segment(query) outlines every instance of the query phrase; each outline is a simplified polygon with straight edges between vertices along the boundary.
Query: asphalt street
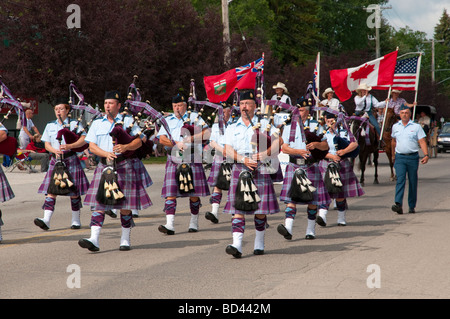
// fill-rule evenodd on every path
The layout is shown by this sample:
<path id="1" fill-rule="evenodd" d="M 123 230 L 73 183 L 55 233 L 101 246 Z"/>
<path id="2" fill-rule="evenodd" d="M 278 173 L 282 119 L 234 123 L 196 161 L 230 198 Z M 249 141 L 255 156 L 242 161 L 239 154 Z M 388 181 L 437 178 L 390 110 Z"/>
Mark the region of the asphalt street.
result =
<path id="1" fill-rule="evenodd" d="M 200 212 L 200 230 L 196 233 L 188 233 L 189 214 L 188 199 L 179 199 L 175 222 L 175 236 L 167 236 L 158 231 L 158 225 L 166 223 L 162 209 L 164 203 L 160 195 L 165 165 L 146 165 L 154 183 L 148 190 L 154 206 L 141 212 L 131 233 L 132 251 L 119 251 L 120 220 L 107 217 L 100 238 L 100 252 L 93 253 L 78 246 L 78 239 L 89 236 L 90 212 L 88 206 L 82 209 L 82 229 L 70 230 L 70 203 L 68 198 L 58 196 L 50 230 L 44 231 L 34 225 L 34 218 L 43 216 L 42 206 L 44 198 L 37 190 L 44 177 L 43 173 L 30 174 L 16 170 L 6 174 L 16 196 L 13 200 L 0 204 L 5 224 L 2 228 L 3 240 L 0 246 L 0 298 L 33 298 L 68 299 L 72 298 L 195 299 L 227 299 L 231 298 L 266 299 L 313 299 L 358 298 L 366 299 L 429 298 L 450 298 L 450 244 L 448 246 L 450 223 L 448 187 L 450 183 L 450 153 L 440 155 L 419 168 L 419 199 L 416 213 L 399 215 L 391 211 L 396 183 L 389 180 L 390 172 L 385 154 L 380 154 L 379 179 L 381 184 L 373 185 L 373 166 L 366 170 L 365 196 L 348 200 L 347 227 L 336 226 L 337 211 L 329 211 L 327 227 L 316 226 L 316 240 L 304 239 L 306 227 L 306 207 L 298 207 L 293 239 L 289 241 L 277 233 L 276 226 L 284 220 L 284 204 L 280 204 L 281 212 L 268 218 L 270 226 L 266 232 L 265 255 L 253 256 L 254 225 L 252 218 L 247 217 L 242 259 L 235 259 L 225 253 L 225 247 L 231 243 L 231 231 L 230 216 L 221 213 L 219 224 L 213 224 L 203 217 L 210 210 L 209 198 L 202 198 L 203 205 Z M 87 171 L 87 177 L 92 179 L 92 171 Z M 278 193 L 282 185 L 275 185 Z M 225 204 L 225 196 L 220 208 Z"/>

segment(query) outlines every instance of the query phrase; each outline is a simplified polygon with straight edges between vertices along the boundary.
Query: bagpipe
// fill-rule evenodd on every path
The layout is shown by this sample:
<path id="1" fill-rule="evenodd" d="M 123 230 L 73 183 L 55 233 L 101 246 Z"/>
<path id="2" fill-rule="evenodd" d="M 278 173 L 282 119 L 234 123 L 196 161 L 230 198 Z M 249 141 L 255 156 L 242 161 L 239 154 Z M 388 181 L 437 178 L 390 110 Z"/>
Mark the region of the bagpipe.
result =
<path id="1" fill-rule="evenodd" d="M 87 131 L 89 126 L 96 117 L 101 116 L 101 112 L 98 111 L 84 101 L 84 96 L 75 85 L 72 80 L 70 81 L 69 88 L 69 98 L 68 102 L 70 107 L 70 113 L 68 114 L 69 120 L 69 125 L 67 126 L 64 125 L 63 129 L 59 130 L 57 134 L 57 139 L 61 141 L 63 136 L 66 144 L 72 144 L 78 141 L 82 134 Z M 86 125 L 86 126 L 80 129 L 80 126 L 82 122 L 85 111 L 95 116 Z M 74 111 L 80 111 L 80 115 L 79 113 L 76 124 L 71 131 L 70 126 L 71 113 Z M 90 146 L 86 143 L 81 146 L 76 148 L 72 148 L 72 152 L 82 152 Z M 75 104 L 75 98 L 79 101 Z"/>
<path id="2" fill-rule="evenodd" d="M 66 165 L 63 160 L 63 155 L 57 155 L 57 160 L 55 164 L 52 172 L 51 172 L 49 185 L 47 191 L 48 194 L 59 195 L 67 195 L 71 192 L 75 191 L 76 186 L 74 185 L 72 177 Z M 57 139 L 61 145 L 62 138 L 62 134 L 58 134 Z M 60 116 L 58 119 L 64 126 L 64 122 Z"/>
<path id="3" fill-rule="evenodd" d="M 26 126 L 27 122 L 25 115 L 24 106 L 30 105 L 29 104 L 21 102 L 13 96 L 7 86 L 3 82 L 0 75 L 0 106 L 6 104 L 10 106 L 10 108 L 7 113 L 1 121 L 0 126 L 4 126 L 3 124 L 5 120 L 7 120 L 9 116 L 14 109 L 18 116 L 22 126 Z M 5 140 L 0 143 L 0 154 L 3 154 L 12 157 L 17 153 L 18 143 L 16 138 L 9 136 Z"/>
<path id="4" fill-rule="evenodd" d="M 100 203 L 104 205 L 116 205 L 126 199 L 118 183 L 117 168 L 116 158 L 115 157 L 112 163 L 107 163 L 107 166 L 103 169 L 102 174 L 96 196 L 96 200 Z M 114 127 L 110 134 L 112 138 L 113 142 L 113 148 L 118 143 L 123 144 L 127 144 L 130 142 L 129 138 L 132 138 L 126 132 L 123 128 L 123 124 L 116 121 L 112 114 L 107 115 L 114 120 Z"/>

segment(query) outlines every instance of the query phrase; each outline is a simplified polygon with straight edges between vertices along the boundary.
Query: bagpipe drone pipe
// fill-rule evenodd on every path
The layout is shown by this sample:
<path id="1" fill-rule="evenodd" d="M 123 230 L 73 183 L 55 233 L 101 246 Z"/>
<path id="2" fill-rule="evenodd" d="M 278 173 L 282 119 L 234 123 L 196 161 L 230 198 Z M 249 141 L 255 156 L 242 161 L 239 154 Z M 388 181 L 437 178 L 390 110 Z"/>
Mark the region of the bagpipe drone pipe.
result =
<path id="1" fill-rule="evenodd" d="M 69 100 L 68 102 L 70 107 L 69 120 L 72 116 L 72 113 L 79 112 L 76 123 L 73 129 L 71 131 L 70 127 L 65 127 L 59 131 L 58 130 L 57 139 L 60 140 L 63 136 L 66 144 L 72 144 L 78 141 L 82 134 L 86 132 L 94 119 L 102 115 L 101 112 L 96 110 L 91 106 L 84 101 L 84 96 L 75 85 L 72 80 L 70 81 L 69 88 Z M 80 126 L 82 122 L 85 111 L 93 115 L 92 119 L 87 123 L 85 127 Z M 72 148 L 72 151 L 77 152 L 82 152 L 90 146 L 86 143 L 81 146 L 76 148 Z M 75 105 L 75 99 L 78 99 L 78 101 Z"/>

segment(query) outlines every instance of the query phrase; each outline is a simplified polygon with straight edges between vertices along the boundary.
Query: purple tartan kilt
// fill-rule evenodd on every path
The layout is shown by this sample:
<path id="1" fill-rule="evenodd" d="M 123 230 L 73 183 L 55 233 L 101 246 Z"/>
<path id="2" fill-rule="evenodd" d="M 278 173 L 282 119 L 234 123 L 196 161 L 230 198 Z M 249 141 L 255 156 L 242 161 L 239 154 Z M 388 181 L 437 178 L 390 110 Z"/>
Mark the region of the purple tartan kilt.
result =
<path id="1" fill-rule="evenodd" d="M 72 192 L 66 195 L 60 195 L 63 196 L 77 196 L 86 194 L 89 187 L 89 182 L 81 165 L 81 163 L 78 157 L 74 155 L 70 157 L 63 160 L 64 163 L 68 169 L 73 179 L 72 183 L 73 182 L 76 187 L 77 191 L 76 192 Z M 47 194 L 47 191 L 55 165 L 58 161 L 52 156 L 49 166 L 48 170 L 44 179 L 38 190 L 38 194 L 39 193 Z"/>
<path id="2" fill-rule="evenodd" d="M 7 179 L 6 175 L 5 175 L 1 166 L 0 164 L 0 188 L 1 186 L 0 195 L 0 202 L 5 202 L 15 197 L 14 193 Z"/>
<path id="3" fill-rule="evenodd" d="M 171 197 L 200 197 L 209 196 L 210 193 L 202 163 L 191 163 L 190 165 L 193 173 L 194 181 L 194 192 L 192 193 L 181 194 L 178 189 L 178 185 L 176 179 L 176 171 L 179 164 L 172 162 L 172 160 L 168 157 L 165 168 L 165 177 L 162 189 L 161 196 L 162 198 Z"/>
<path id="4" fill-rule="evenodd" d="M 223 163 L 223 156 L 215 156 L 212 164 L 209 176 L 207 182 L 210 187 L 215 187 L 218 175 L 219 175 L 220 168 L 222 163 Z"/>
<path id="5" fill-rule="evenodd" d="M 153 183 L 151 178 L 147 170 L 141 160 L 137 158 L 133 158 L 129 160 L 133 163 L 133 167 L 140 177 L 140 178 L 144 187 L 145 188 L 146 188 L 150 187 Z"/>
<path id="6" fill-rule="evenodd" d="M 306 174 L 308 178 L 317 189 L 313 194 L 314 198 L 312 202 L 306 203 L 296 202 L 292 201 L 288 195 L 291 185 L 295 170 L 301 166 L 292 163 L 288 163 L 286 167 L 285 176 L 283 182 L 282 189 L 280 195 L 280 200 L 286 203 L 290 203 L 302 205 L 310 204 L 313 205 L 329 205 L 331 202 L 331 198 L 326 190 L 324 182 L 318 166 L 316 163 L 308 167 L 306 166 L 302 166 L 300 167 L 306 170 Z"/>
<path id="7" fill-rule="evenodd" d="M 270 174 L 260 174 L 258 170 L 253 178 L 254 182 L 258 189 L 258 194 L 262 200 L 258 205 L 258 209 L 254 211 L 242 211 L 235 209 L 234 205 L 235 201 L 235 196 L 240 172 L 248 168 L 243 164 L 238 163 L 233 165 L 232 175 L 226 204 L 223 213 L 232 214 L 246 214 L 250 215 L 257 214 L 262 214 L 266 215 L 278 213 L 280 211 L 278 201 Z"/>
<path id="8" fill-rule="evenodd" d="M 103 169 L 108 166 L 101 163 L 99 163 L 94 173 L 93 179 L 91 183 L 88 191 L 84 200 L 84 204 L 90 206 L 92 211 L 103 211 L 113 209 L 122 209 L 129 210 L 133 209 L 142 210 L 151 206 L 152 204 L 151 200 L 146 191 L 143 184 L 141 172 L 136 167 L 136 162 L 132 159 L 128 159 L 121 162 L 116 165 L 118 184 L 125 196 L 125 199 L 119 205 L 104 205 L 97 202 L 96 197 L 102 175 Z"/>
<path id="9" fill-rule="evenodd" d="M 349 160 L 343 160 L 339 162 L 340 166 L 340 174 L 341 180 L 343 184 L 343 192 L 335 194 L 330 194 L 330 198 L 343 198 L 358 197 L 364 195 L 365 193 L 360 184 L 355 174 L 354 173 L 353 168 Z M 323 160 L 319 162 L 319 167 L 323 181 L 329 162 L 328 160 Z"/>

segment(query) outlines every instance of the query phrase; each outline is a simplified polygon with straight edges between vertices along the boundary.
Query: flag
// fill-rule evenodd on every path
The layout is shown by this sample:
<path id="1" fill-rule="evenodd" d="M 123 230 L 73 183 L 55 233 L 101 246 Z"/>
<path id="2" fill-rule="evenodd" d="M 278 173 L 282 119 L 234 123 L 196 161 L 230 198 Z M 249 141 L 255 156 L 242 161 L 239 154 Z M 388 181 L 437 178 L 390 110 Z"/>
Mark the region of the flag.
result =
<path id="1" fill-rule="evenodd" d="M 420 68 L 419 65 L 420 61 L 419 56 L 415 56 L 417 57 L 408 58 L 397 61 L 394 73 L 392 88 L 393 89 L 404 91 L 405 90 L 417 90 L 417 84 L 418 86 Z M 372 87 L 375 89 L 388 89 L 390 86 L 380 86 L 378 87 Z"/>
<path id="2" fill-rule="evenodd" d="M 264 54 L 263 57 L 245 65 L 229 70 L 219 75 L 205 76 L 204 79 L 204 83 L 207 96 L 210 102 L 215 103 L 226 101 L 236 88 L 240 90 L 243 89 L 255 89 L 256 80 L 256 76 L 259 69 L 264 70 Z"/>
<path id="3" fill-rule="evenodd" d="M 337 96 L 341 102 L 348 100 L 351 96 L 353 91 L 355 91 L 360 84 L 365 83 L 369 86 L 375 87 L 384 86 L 389 86 L 393 84 L 393 80 L 397 57 L 397 50 L 384 56 L 366 63 L 357 67 L 345 69 L 333 70 L 330 71 L 330 76 L 331 84 Z"/>

